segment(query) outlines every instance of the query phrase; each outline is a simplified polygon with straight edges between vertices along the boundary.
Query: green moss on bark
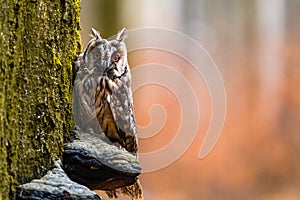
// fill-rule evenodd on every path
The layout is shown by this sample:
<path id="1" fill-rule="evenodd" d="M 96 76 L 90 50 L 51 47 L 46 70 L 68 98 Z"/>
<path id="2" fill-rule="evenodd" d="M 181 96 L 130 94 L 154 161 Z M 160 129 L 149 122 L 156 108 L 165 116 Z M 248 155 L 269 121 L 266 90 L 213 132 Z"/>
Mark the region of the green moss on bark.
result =
<path id="1" fill-rule="evenodd" d="M 38 1 L 32 0 L 0 0 L 1 9 L 0 18 L 0 43 L 1 47 L 0 58 L 0 175 L 0 198 L 6 199 L 13 198 L 15 186 L 41 176 L 52 166 L 53 158 L 61 157 L 64 139 L 69 138 L 73 127 L 71 94 L 72 62 L 81 49 L 79 30 L 80 0 L 56 0 L 50 1 L 42 0 Z"/>

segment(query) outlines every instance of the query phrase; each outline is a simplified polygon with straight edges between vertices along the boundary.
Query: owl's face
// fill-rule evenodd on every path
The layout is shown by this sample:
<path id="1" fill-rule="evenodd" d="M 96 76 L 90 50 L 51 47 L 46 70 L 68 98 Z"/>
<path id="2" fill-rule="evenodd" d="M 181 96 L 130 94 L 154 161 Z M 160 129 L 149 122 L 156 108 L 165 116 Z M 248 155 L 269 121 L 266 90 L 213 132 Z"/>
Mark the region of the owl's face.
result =
<path id="1" fill-rule="evenodd" d="M 101 75 L 107 76 L 110 78 L 116 77 L 120 77 L 122 74 L 126 73 L 128 67 L 127 64 L 127 51 L 126 46 L 124 41 L 126 36 L 126 29 L 124 29 L 117 35 L 116 39 L 110 41 L 101 38 L 98 32 L 92 29 L 92 33 L 94 37 L 89 43 L 85 51 L 83 56 L 85 64 L 89 71 L 92 71 L 100 74 Z"/>

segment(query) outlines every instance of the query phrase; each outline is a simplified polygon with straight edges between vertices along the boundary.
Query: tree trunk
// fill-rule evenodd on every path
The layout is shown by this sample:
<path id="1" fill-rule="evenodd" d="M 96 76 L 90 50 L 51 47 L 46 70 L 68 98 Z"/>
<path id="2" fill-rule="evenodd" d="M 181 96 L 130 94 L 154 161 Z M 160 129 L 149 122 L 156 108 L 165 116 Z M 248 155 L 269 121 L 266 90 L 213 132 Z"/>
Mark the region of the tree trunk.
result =
<path id="1" fill-rule="evenodd" d="M 72 63 L 81 48 L 79 30 L 80 0 L 54 0 L 50 1 L 42 0 L 0 0 L 1 9 L 0 16 L 0 112 L 0 199 L 13 199 L 16 185 L 41 177 L 53 165 L 53 158 L 61 158 L 64 140 L 68 139 L 73 128 L 72 111 L 72 90 L 71 86 L 72 72 Z"/>

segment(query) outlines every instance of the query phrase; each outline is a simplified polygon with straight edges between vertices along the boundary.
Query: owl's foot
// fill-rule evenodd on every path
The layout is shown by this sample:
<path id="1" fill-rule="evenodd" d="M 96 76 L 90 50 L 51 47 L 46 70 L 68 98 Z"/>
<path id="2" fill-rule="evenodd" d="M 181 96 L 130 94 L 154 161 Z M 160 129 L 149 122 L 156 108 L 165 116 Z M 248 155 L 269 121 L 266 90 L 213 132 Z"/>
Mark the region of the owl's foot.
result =
<path id="1" fill-rule="evenodd" d="M 123 147 L 122 146 L 122 145 L 118 142 L 114 142 L 115 147 L 116 146 L 121 150 L 128 151 Z"/>

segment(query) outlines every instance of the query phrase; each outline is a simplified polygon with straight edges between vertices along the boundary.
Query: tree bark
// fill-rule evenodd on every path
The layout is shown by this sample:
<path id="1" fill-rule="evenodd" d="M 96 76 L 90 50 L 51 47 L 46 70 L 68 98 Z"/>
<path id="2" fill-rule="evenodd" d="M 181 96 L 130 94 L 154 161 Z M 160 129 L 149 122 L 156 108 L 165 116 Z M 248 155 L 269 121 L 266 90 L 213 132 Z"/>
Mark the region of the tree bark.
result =
<path id="1" fill-rule="evenodd" d="M 0 107 L 0 199 L 13 199 L 16 185 L 21 184 L 40 177 L 46 173 L 53 164 L 54 158 L 61 158 L 64 140 L 68 139 L 73 128 L 72 111 L 72 90 L 71 86 L 72 72 L 72 63 L 81 48 L 79 30 L 80 0 L 54 0 L 50 1 L 42 0 L 0 0 L 1 9 L 0 16 Z"/>

